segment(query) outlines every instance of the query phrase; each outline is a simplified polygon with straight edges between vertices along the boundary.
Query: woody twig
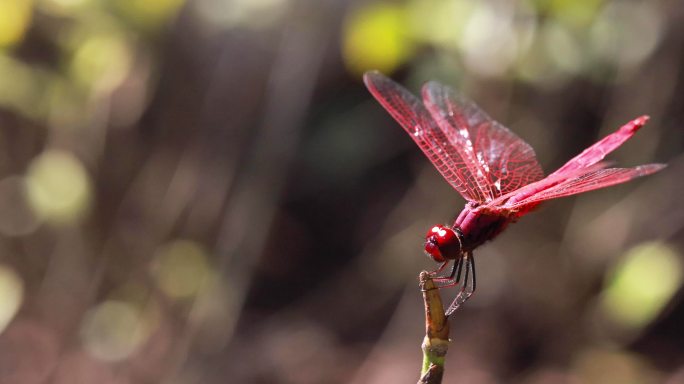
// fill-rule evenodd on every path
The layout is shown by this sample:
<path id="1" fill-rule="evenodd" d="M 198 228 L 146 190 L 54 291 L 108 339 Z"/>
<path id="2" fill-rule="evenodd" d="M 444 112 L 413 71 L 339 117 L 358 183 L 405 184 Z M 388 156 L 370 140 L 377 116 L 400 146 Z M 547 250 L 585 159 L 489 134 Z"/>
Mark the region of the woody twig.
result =
<path id="1" fill-rule="evenodd" d="M 444 309 L 439 292 L 432 279 L 431 275 L 428 272 L 424 271 L 419 274 L 420 287 L 423 295 L 425 311 L 426 327 L 426 333 L 422 344 L 423 360 L 420 379 L 417 384 L 436 384 L 441 383 L 444 371 L 445 356 L 448 350 L 449 342 L 449 326 L 448 319 L 445 315 Z"/>

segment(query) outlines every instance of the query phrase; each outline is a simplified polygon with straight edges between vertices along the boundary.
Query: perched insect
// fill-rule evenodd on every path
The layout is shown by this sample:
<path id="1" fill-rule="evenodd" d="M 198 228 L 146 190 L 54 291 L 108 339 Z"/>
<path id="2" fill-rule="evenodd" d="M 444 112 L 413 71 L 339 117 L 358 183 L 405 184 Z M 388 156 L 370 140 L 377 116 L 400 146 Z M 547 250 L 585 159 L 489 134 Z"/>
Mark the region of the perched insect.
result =
<path id="1" fill-rule="evenodd" d="M 376 71 L 364 74 L 364 82 L 371 93 L 390 114 L 408 133 L 447 181 L 468 201 L 452 226 L 436 225 L 427 232 L 424 247 L 426 254 L 441 265 L 431 275 L 437 275 L 453 260 L 451 272 L 446 276 L 434 276 L 442 288 L 462 284 L 460 290 L 446 312 L 447 316 L 459 308 L 472 294 L 476 287 L 473 251 L 485 242 L 494 238 L 508 226 L 546 200 L 577 194 L 622 183 L 638 177 L 654 173 L 664 168 L 665 164 L 651 164 L 628 168 L 608 168 L 606 163 L 601 161 L 606 155 L 620 146 L 647 122 L 648 116 L 636 118 L 588 148 L 551 174 L 545 177 L 531 146 L 505 127 L 488 116 L 476 105 L 453 90 L 436 82 L 429 82 L 422 87 L 423 102 L 400 85 Z"/>

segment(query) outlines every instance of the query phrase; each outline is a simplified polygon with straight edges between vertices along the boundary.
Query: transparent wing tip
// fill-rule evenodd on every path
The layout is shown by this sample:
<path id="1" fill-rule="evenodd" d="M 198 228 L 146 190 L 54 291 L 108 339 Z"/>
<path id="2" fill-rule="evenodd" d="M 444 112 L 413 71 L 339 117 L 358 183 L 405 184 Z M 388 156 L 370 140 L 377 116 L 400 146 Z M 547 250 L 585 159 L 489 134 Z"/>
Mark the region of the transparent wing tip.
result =
<path id="1" fill-rule="evenodd" d="M 370 70 L 366 72 L 365 72 L 363 76 L 363 80 L 366 85 L 367 86 L 369 86 L 373 83 L 380 81 L 386 81 L 388 78 L 377 70 Z"/>
<path id="2" fill-rule="evenodd" d="M 648 120 L 650 119 L 650 116 L 646 115 L 643 115 L 639 117 L 635 119 L 634 118 L 634 123 L 640 126 L 641 126 L 645 125 Z"/>
<path id="3" fill-rule="evenodd" d="M 667 164 L 659 163 L 655 163 L 653 164 L 649 164 L 638 166 L 637 168 L 639 171 L 639 176 L 643 176 L 652 174 L 657 172 L 667 167 Z"/>
<path id="4" fill-rule="evenodd" d="M 650 118 L 648 115 L 643 115 L 639 117 L 634 119 L 625 125 L 623 129 L 625 129 L 630 133 L 634 133 L 646 124 Z"/>

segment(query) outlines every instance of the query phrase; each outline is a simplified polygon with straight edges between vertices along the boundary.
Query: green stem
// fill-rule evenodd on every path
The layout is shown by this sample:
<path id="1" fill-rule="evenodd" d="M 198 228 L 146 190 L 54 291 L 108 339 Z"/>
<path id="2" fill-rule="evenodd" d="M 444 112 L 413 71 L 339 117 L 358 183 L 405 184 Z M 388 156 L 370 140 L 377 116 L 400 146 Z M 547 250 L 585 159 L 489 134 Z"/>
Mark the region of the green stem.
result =
<path id="1" fill-rule="evenodd" d="M 429 273 L 422 271 L 419 277 L 420 285 L 423 296 L 425 309 L 426 329 L 426 334 L 422 344 L 423 356 L 423 362 L 421 372 L 421 377 L 417 384 L 441 384 L 444 371 L 445 356 L 448 350 L 449 342 L 449 326 L 448 319 L 445 315 L 439 291 L 435 285 Z"/>

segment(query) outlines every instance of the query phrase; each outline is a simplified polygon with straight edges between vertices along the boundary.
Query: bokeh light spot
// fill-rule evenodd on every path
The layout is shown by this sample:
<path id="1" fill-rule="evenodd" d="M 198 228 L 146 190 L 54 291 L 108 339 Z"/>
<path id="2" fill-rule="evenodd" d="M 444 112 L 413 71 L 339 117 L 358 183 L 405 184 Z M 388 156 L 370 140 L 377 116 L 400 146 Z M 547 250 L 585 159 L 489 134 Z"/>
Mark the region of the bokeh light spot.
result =
<path id="1" fill-rule="evenodd" d="M 0 0 L 0 48 L 6 46 L 10 46 L 20 41 L 23 37 L 31 19 L 32 5 L 32 0 Z"/>
<path id="2" fill-rule="evenodd" d="M 581 48 L 571 31 L 561 24 L 551 22 L 546 24 L 544 29 L 540 35 L 544 38 L 544 46 L 548 54 L 550 61 L 554 63 L 556 67 L 565 72 L 573 74 L 579 73 L 582 69 L 583 65 Z"/>
<path id="3" fill-rule="evenodd" d="M 23 298 L 23 283 L 21 278 L 11 269 L 0 264 L 0 333 L 2 333 L 10 322 L 13 319 L 21 305 Z"/>
<path id="4" fill-rule="evenodd" d="M 603 4 L 604 0 L 538 0 L 537 5 L 552 15 L 554 19 L 573 27 L 580 28 L 586 27 L 595 19 Z"/>
<path id="5" fill-rule="evenodd" d="M 563 86 L 567 77 L 567 72 L 563 72 L 552 60 L 549 56 L 548 48 L 543 44 L 545 39 L 536 39 L 533 43 L 529 50 L 518 62 L 516 68 L 516 73 L 519 78 L 526 82 L 533 83 L 537 86 L 545 88 L 557 88 Z"/>
<path id="6" fill-rule="evenodd" d="M 638 328 L 646 325 L 656 317 L 682 284 L 682 263 L 680 257 L 674 249 L 665 244 L 657 242 L 640 244 L 628 251 L 612 273 L 602 297 L 601 305 L 606 314 L 614 321 L 625 328 Z"/>
<path id="7" fill-rule="evenodd" d="M 40 7 L 50 13 L 59 13 L 68 14 L 79 8 L 81 8 L 93 2 L 93 0 L 39 0 L 37 6 Z"/>
<path id="8" fill-rule="evenodd" d="M 343 56 L 348 69 L 355 74 L 360 74 L 371 69 L 376 69 L 385 73 L 390 73 L 407 60 L 412 54 L 414 49 L 413 44 L 406 35 L 407 16 L 404 9 L 398 5 L 388 4 L 373 4 L 358 9 L 350 14 L 346 20 L 343 37 Z"/>
<path id="9" fill-rule="evenodd" d="M 91 189 L 90 180 L 81 162 L 70 153 L 58 150 L 49 150 L 33 159 L 29 167 L 27 178 L 28 201 L 33 209 L 40 217 L 58 222 L 70 221 L 79 217 L 87 210 L 91 199 Z"/>
<path id="10" fill-rule="evenodd" d="M 120 361 L 131 355 L 146 339 L 149 334 L 149 328 L 145 323 L 143 313 L 139 307 L 122 301 L 109 300 L 98 305 L 86 314 L 81 330 L 81 338 L 86 349 L 94 356 L 105 361 Z"/>
<path id="11" fill-rule="evenodd" d="M 417 39 L 430 43 L 442 46 L 448 49 L 457 48 L 463 34 L 463 27 L 477 5 L 476 2 L 460 0 L 413 0 L 408 5 L 407 9 L 411 34 Z"/>
<path id="12" fill-rule="evenodd" d="M 76 50 L 71 65 L 71 71 L 73 75 L 79 82 L 85 86 L 93 86 L 97 89 L 105 91 L 112 89 L 119 85 L 129 71 L 132 60 L 132 54 L 131 49 L 122 37 L 112 33 L 109 34 L 89 36 L 82 41 Z"/>
<path id="13" fill-rule="evenodd" d="M 160 288 L 171 297 L 179 299 L 187 298 L 195 296 L 203 287 L 208 277 L 210 270 L 205 252 L 201 246 L 195 242 L 184 240 L 177 240 L 166 245 L 159 249 L 157 253 L 155 269 L 155 277 Z"/>
<path id="14" fill-rule="evenodd" d="M 231 1 L 215 0 L 198 0 L 191 3 L 200 17 L 210 23 L 216 26 L 229 28 L 239 26 L 244 26 L 252 28 L 265 28 L 271 26 L 280 20 L 287 8 L 288 0 L 235 0 Z"/>
<path id="15" fill-rule="evenodd" d="M 601 59 L 609 63 L 632 66 L 637 65 L 650 56 L 660 40 L 660 34 L 661 16 L 653 3 L 647 2 L 633 4 L 616 2 L 611 4 L 603 11 L 590 30 L 592 47 L 594 54 Z"/>
<path id="16" fill-rule="evenodd" d="M 474 72 L 486 76 L 498 76 L 503 74 L 514 62 L 518 54 L 518 40 L 513 23 L 512 15 L 483 5 L 477 8 L 466 25 L 461 46 L 464 56 L 464 61 L 467 67 Z"/>
<path id="17" fill-rule="evenodd" d="M 116 7 L 127 17 L 142 26 L 155 27 L 166 22 L 176 15 L 181 6 L 185 3 L 185 0 L 113 0 Z"/>

